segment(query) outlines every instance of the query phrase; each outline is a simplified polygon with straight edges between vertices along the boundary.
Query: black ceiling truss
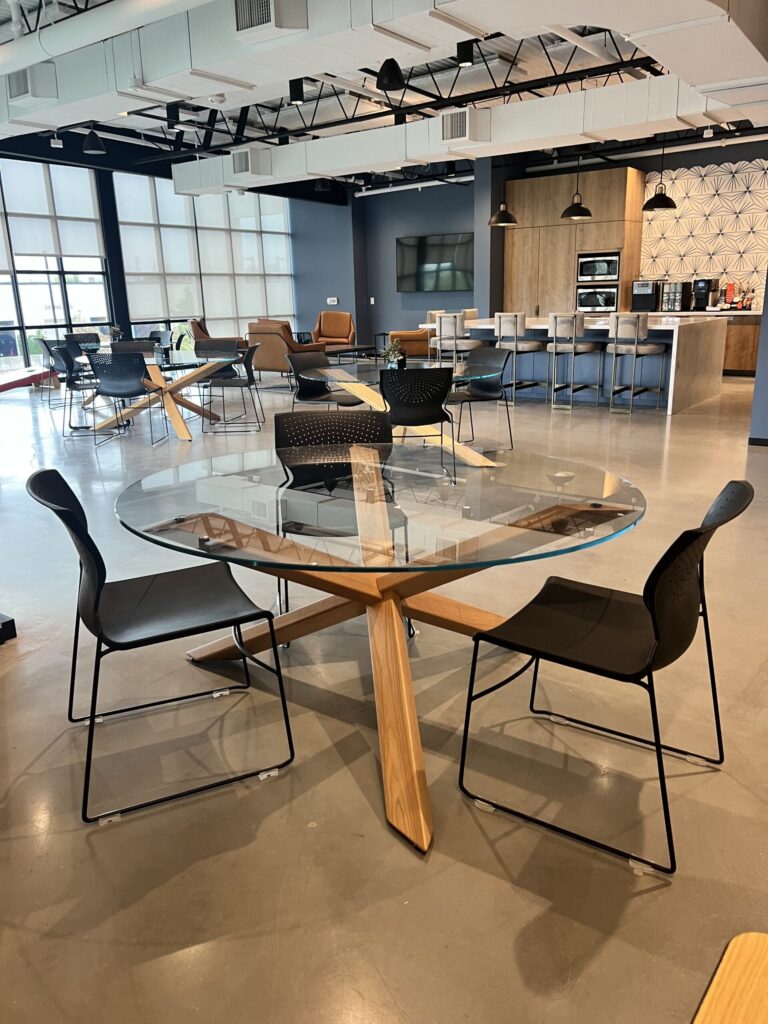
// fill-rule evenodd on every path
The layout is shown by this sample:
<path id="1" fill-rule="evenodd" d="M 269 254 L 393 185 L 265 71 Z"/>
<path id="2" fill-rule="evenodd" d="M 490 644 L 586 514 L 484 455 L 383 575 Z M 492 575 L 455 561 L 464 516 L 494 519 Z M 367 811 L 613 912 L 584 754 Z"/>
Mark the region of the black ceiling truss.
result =
<path id="1" fill-rule="evenodd" d="M 20 12 L 25 31 L 22 35 L 28 35 L 36 33 L 54 25 L 86 13 L 90 10 L 90 0 L 70 0 L 66 3 L 59 1 L 58 10 L 68 9 L 69 13 L 62 17 L 57 17 L 54 22 L 49 20 L 44 0 L 38 0 L 34 13 L 34 18 L 30 21 L 29 12 L 21 5 Z M 15 40 L 11 39 L 0 45 L 7 45 Z M 114 0 L 103 0 L 102 6 Z M 6 25 L 11 23 L 6 21 Z"/>

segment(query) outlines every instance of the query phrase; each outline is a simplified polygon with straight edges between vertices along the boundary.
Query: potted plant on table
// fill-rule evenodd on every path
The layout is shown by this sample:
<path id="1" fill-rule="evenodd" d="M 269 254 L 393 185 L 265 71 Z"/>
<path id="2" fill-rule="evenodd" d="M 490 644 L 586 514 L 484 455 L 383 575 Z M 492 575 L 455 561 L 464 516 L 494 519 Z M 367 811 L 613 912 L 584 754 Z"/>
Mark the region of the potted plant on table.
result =
<path id="1" fill-rule="evenodd" d="M 406 362 L 406 356 L 403 352 L 397 339 L 389 339 L 384 349 L 383 356 L 387 367 L 401 369 L 405 368 Z"/>

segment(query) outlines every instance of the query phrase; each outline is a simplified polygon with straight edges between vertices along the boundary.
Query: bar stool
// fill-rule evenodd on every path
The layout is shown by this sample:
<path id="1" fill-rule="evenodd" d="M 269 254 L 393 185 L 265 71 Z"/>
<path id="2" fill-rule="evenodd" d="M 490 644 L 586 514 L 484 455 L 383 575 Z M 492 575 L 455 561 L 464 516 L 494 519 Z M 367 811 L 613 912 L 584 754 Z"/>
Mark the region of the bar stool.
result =
<path id="1" fill-rule="evenodd" d="M 634 397 L 649 392 L 657 392 L 657 410 L 660 406 L 662 389 L 664 362 L 662 357 L 665 350 L 664 344 L 646 343 L 648 332 L 648 313 L 611 313 L 609 327 L 610 342 L 606 348 L 607 353 L 612 356 L 610 404 L 610 412 L 632 414 Z M 638 361 L 647 356 L 659 356 L 659 374 L 657 387 L 636 384 L 636 373 Z M 620 359 L 628 356 L 631 360 L 631 378 L 628 384 L 617 383 L 616 378 L 621 375 L 621 366 Z M 628 408 L 615 404 L 615 396 L 629 391 L 629 399 Z"/>
<path id="2" fill-rule="evenodd" d="M 434 310 L 428 310 L 426 316 L 426 323 L 435 324 L 437 315 L 446 312 L 444 309 L 438 309 Z"/>
<path id="3" fill-rule="evenodd" d="M 526 354 L 544 351 L 544 345 L 541 341 L 525 339 L 526 323 L 526 314 L 522 312 L 515 313 L 496 313 L 494 317 L 494 331 L 498 348 L 505 349 L 512 352 L 512 367 L 510 383 L 506 386 L 512 389 L 512 403 L 514 407 L 516 391 L 539 386 L 548 387 L 548 381 L 525 380 L 517 380 L 517 354 Z"/>
<path id="4" fill-rule="evenodd" d="M 551 402 L 552 408 L 564 408 L 572 412 L 574 394 L 582 390 L 592 388 L 596 390 L 596 402 L 599 403 L 602 373 L 602 348 L 597 343 L 577 340 L 584 333 L 584 315 L 579 313 L 556 314 L 549 314 L 548 337 L 552 339 L 547 345 L 547 351 L 552 357 L 552 381 Z M 583 354 L 598 354 L 598 371 L 596 383 L 575 383 L 575 360 Z M 558 359 L 563 356 L 570 356 L 570 380 L 563 383 L 558 383 Z M 570 393 L 570 400 L 568 404 L 558 403 L 556 399 L 557 392 L 568 389 Z"/>
<path id="5" fill-rule="evenodd" d="M 436 334 L 430 341 L 430 349 L 436 350 L 438 362 L 442 362 L 444 350 L 452 352 L 454 370 L 456 369 L 458 353 L 470 351 L 483 346 L 482 340 L 465 337 L 464 313 L 441 313 L 436 315 Z"/>

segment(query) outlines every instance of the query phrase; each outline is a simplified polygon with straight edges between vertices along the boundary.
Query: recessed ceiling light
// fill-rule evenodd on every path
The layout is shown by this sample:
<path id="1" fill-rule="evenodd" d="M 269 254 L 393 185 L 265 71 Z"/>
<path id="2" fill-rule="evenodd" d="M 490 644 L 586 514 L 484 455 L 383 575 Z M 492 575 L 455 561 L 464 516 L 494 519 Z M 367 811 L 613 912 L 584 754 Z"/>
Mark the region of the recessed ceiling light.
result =
<path id="1" fill-rule="evenodd" d="M 304 83 L 303 78 L 289 80 L 289 100 L 292 105 L 299 106 L 304 103 Z"/>

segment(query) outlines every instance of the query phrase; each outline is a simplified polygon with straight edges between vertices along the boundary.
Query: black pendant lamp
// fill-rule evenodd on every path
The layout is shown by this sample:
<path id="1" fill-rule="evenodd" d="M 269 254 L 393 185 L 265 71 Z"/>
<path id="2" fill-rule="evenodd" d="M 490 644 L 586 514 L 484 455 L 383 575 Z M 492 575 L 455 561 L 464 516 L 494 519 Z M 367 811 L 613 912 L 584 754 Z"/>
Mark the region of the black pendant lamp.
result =
<path id="1" fill-rule="evenodd" d="M 644 212 L 652 212 L 662 210 L 673 210 L 677 208 L 675 201 L 667 194 L 665 185 L 663 184 L 664 162 L 664 155 L 665 149 L 662 143 L 660 174 L 660 180 L 653 195 L 645 202 L 642 208 Z"/>
<path id="2" fill-rule="evenodd" d="M 382 64 L 376 79 L 376 88 L 382 91 L 387 92 L 403 91 L 406 87 L 402 71 L 397 61 L 393 58 L 388 58 Z"/>
<path id="3" fill-rule="evenodd" d="M 518 224 L 515 216 L 508 210 L 505 202 L 501 202 L 498 210 L 490 218 L 488 222 L 489 226 L 496 227 L 508 228 Z"/>
<path id="4" fill-rule="evenodd" d="M 83 145 L 83 153 L 87 155 L 97 155 L 101 156 L 106 154 L 106 148 L 103 142 L 97 133 L 92 128 L 85 137 Z"/>
<path id="5" fill-rule="evenodd" d="M 564 209 L 561 215 L 561 219 L 583 220 L 592 218 L 592 211 L 584 205 L 582 196 L 579 190 L 580 162 L 580 156 L 577 166 L 576 190 L 573 195 L 571 204 Z"/>

